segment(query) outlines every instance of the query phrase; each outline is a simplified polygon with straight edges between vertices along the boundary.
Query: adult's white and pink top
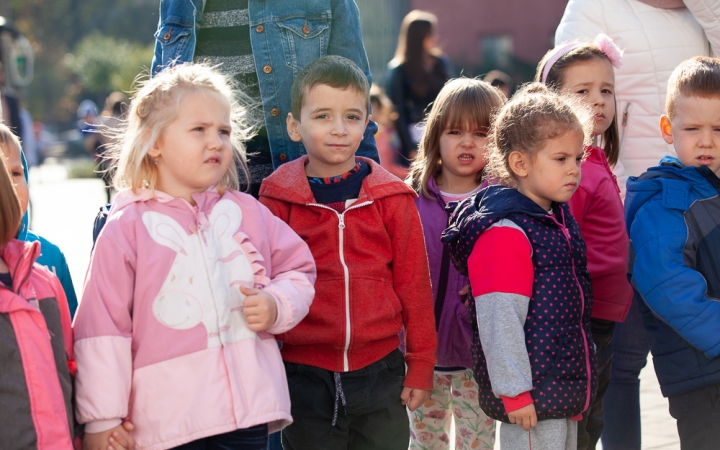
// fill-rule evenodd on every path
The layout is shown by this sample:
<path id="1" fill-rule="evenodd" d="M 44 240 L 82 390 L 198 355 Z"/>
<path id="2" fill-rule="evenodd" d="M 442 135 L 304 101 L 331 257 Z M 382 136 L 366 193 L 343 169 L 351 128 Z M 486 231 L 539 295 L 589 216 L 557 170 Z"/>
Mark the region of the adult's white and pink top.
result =
<path id="1" fill-rule="evenodd" d="M 269 422 L 271 432 L 292 422 L 285 373 L 274 335 L 290 330 L 307 314 L 314 295 L 315 265 L 307 245 L 285 224 L 249 195 L 228 190 L 222 196 L 212 189 L 192 196 L 197 206 L 160 192 L 141 189 L 135 194 L 128 190 L 119 193 L 107 222 L 96 243 L 74 327 L 78 372 L 76 382 L 76 415 L 88 433 L 105 431 L 118 425 L 129 416 L 136 427 L 133 435 L 139 449 L 166 449 L 201 438 Z M 244 296 L 239 289 L 242 285 L 263 288 L 275 298 L 279 310 L 276 322 L 265 332 L 250 332 L 242 312 Z"/>

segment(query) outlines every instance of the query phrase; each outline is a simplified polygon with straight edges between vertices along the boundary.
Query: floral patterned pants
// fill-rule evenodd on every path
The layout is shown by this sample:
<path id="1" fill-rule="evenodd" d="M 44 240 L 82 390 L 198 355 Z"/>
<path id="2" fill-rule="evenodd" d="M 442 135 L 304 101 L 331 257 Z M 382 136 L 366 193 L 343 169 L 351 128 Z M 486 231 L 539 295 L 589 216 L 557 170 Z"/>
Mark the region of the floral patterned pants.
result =
<path id="1" fill-rule="evenodd" d="M 410 449 L 417 450 L 444 450 L 450 448 L 450 430 L 454 415 L 455 429 L 455 450 L 488 449 L 493 449 L 495 438 L 495 421 L 487 417 L 478 405 L 478 387 L 473 377 L 472 370 L 468 369 L 462 371 L 450 372 L 434 371 L 434 388 L 430 400 L 410 414 L 411 441 Z"/>

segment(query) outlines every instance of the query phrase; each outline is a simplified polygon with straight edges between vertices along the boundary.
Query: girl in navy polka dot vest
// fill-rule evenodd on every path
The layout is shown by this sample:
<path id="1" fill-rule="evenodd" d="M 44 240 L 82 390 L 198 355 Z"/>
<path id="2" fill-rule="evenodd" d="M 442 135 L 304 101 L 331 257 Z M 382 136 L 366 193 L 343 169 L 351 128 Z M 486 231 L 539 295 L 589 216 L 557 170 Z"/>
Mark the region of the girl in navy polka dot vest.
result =
<path id="1" fill-rule="evenodd" d="M 473 352 L 475 376 L 479 385 L 480 405 L 489 416 L 502 421 L 500 437 L 502 449 L 576 449 L 577 421 L 588 407 L 596 391 L 595 357 L 590 324 L 592 289 L 586 262 L 585 244 L 566 204 L 579 185 L 581 164 L 585 155 L 584 147 L 592 133 L 592 113 L 576 101 L 556 95 L 540 84 L 531 84 L 519 93 L 499 111 L 491 131 L 487 170 L 500 184 L 486 188 L 455 206 L 442 240 L 449 248 L 453 262 L 460 272 L 469 276 L 471 288 L 471 310 L 474 332 Z"/>

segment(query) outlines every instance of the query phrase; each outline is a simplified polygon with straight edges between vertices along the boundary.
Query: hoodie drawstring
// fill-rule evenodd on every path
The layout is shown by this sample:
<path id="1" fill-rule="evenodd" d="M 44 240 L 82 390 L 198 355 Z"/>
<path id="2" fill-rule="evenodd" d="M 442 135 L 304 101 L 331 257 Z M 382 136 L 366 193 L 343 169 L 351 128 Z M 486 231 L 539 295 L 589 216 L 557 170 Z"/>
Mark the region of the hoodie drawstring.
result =
<path id="1" fill-rule="evenodd" d="M 333 374 L 334 378 L 334 382 L 336 393 L 335 392 L 334 410 L 331 428 L 331 435 L 337 422 L 339 401 L 341 401 L 344 409 L 344 413 L 347 417 L 347 409 L 346 402 L 342 386 L 340 374 L 341 373 L 335 372 Z"/>

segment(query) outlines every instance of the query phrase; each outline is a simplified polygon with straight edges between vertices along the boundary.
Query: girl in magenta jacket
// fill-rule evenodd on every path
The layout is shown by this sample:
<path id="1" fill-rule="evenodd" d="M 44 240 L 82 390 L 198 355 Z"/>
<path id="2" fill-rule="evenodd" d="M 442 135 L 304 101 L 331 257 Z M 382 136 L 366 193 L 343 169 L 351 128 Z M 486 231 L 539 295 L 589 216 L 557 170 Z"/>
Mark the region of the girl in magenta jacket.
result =
<path id="1" fill-rule="evenodd" d="M 460 274 L 451 263 L 448 248 L 441 243 L 440 236 L 447 226 L 449 214 L 445 209 L 448 203 L 461 201 L 480 190 L 485 171 L 487 135 L 492 113 L 504 104 L 501 92 L 484 82 L 476 79 L 458 78 L 448 82 L 440 92 L 427 119 L 427 124 L 420 142 L 420 149 L 407 181 L 419 192 L 415 202 L 421 218 L 428 256 L 433 291 L 435 322 L 438 335 L 437 364 L 434 371 L 434 384 L 431 399 L 411 414 L 411 449 L 439 450 L 448 448 L 454 415 L 456 448 L 472 448 L 481 444 L 481 448 L 493 448 L 495 437 L 495 421 L 487 416 L 478 404 L 478 387 L 474 379 L 471 349 L 472 341 L 472 330 L 466 298 L 461 292 L 467 292 L 468 278 Z"/>
<path id="2" fill-rule="evenodd" d="M 606 35 L 598 35 L 594 42 L 573 42 L 561 45 L 548 52 L 538 66 L 536 79 L 560 91 L 578 96 L 593 109 L 595 121 L 593 135 L 602 146 L 588 146 L 579 187 L 568 203 L 573 216 L 578 223 L 587 247 L 587 262 L 593 289 L 592 332 L 597 351 L 599 382 L 598 393 L 590 408 L 585 412 L 578 428 L 578 449 L 594 449 L 602 431 L 602 398 L 609 384 L 612 354 L 612 336 L 616 322 L 624 322 L 632 300 L 632 289 L 626 277 L 628 262 L 628 237 L 625 229 L 623 207 L 617 182 L 610 169 L 619 159 L 619 144 L 614 89 L 615 82 L 613 68 L 621 65 L 622 53 Z"/>
<path id="3" fill-rule="evenodd" d="M 186 64 L 160 74 L 145 84 L 134 97 L 120 145 L 115 182 L 120 191 L 97 240 L 75 322 L 75 353 L 77 357 L 76 405 L 78 421 L 85 424 L 85 449 L 98 449 L 111 433 L 123 434 L 122 421 L 131 416 L 136 448 L 159 450 L 171 448 L 224 448 L 265 449 L 268 431 L 280 430 L 292 421 L 285 373 L 274 334 L 285 332 L 297 324 L 308 312 L 314 293 L 315 266 L 308 247 L 291 229 L 250 196 L 233 190 L 238 184 L 235 162 L 244 168 L 242 111 L 234 102 L 234 96 L 224 76 L 206 66 Z"/>

